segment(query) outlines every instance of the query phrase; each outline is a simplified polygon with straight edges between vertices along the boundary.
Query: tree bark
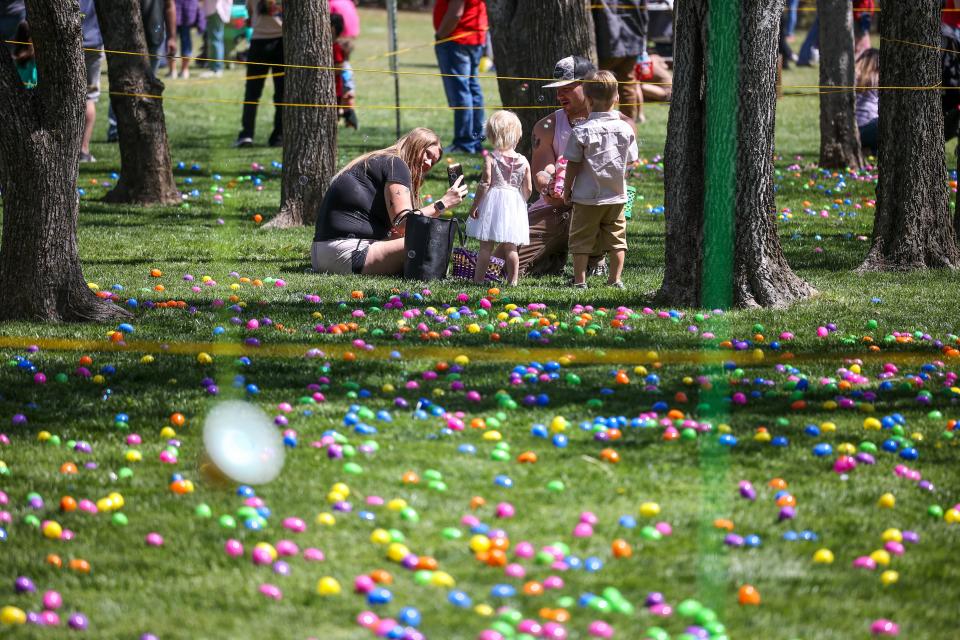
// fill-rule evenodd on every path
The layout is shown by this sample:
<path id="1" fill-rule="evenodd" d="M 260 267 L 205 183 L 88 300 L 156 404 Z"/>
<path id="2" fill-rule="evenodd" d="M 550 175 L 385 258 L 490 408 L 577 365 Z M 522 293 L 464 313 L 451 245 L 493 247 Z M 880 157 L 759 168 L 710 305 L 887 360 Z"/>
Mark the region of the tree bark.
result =
<path id="1" fill-rule="evenodd" d="M 3 226 L 0 241 L 0 320 L 105 320 L 129 315 L 124 310 L 96 296 L 87 286 L 81 270 L 76 240 L 78 209 L 77 180 L 86 88 L 83 58 L 81 50 L 81 21 L 78 0 L 27 0 L 40 84 L 32 92 L 25 89 L 9 56 L 0 56 L 0 142 L 0 181 L 3 187 Z"/>
<path id="2" fill-rule="evenodd" d="M 117 122 L 121 162 L 120 177 L 113 189 L 105 195 L 104 201 L 118 203 L 155 204 L 171 204 L 180 202 L 180 195 L 175 185 L 172 171 L 162 98 L 164 86 L 151 70 L 151 59 L 148 55 L 139 0 L 95 0 L 97 15 L 107 54 L 110 100 Z M 110 53 L 110 51 L 132 52 L 136 54 Z"/>
<path id="3" fill-rule="evenodd" d="M 578 0 L 550 0 L 546 2 L 533 2 L 529 0 L 488 0 L 487 4 L 501 101 L 505 108 L 516 107 L 525 133 L 517 150 L 529 157 L 531 152 L 531 134 L 537 122 L 557 109 L 554 92 L 542 88 L 548 81 L 523 80 L 526 78 L 551 78 L 557 61 L 574 54 L 595 60 L 594 28 L 589 3 Z"/>
<path id="4" fill-rule="evenodd" d="M 774 132 L 779 21 L 783 3 L 779 0 L 742 0 L 741 13 L 738 125 L 738 135 L 734 263 L 734 305 L 741 307 L 784 307 L 795 301 L 817 294 L 816 290 L 793 272 L 783 254 L 776 229 L 773 178 Z M 708 32 L 708 0 L 686 0 L 676 5 L 673 95 L 669 112 L 665 165 L 666 255 L 664 281 L 654 297 L 658 304 L 689 307 L 700 306 L 702 283 L 705 162 L 706 93 L 710 82 L 705 73 Z"/>
<path id="5" fill-rule="evenodd" d="M 944 153 L 944 120 L 939 92 L 928 90 L 894 90 L 880 89 L 877 204 L 871 248 L 859 271 L 897 271 L 931 268 L 960 268 L 960 254 L 948 203 L 946 159 Z M 886 42 L 880 50 L 880 86 L 932 87 L 940 83 L 940 0 L 915 0 L 911 2 L 884 2 L 880 38 Z"/>
<path id="6" fill-rule="evenodd" d="M 859 169 L 863 163 L 861 147 L 855 112 L 856 102 L 855 79 L 854 31 L 851 0 L 818 0 L 821 34 L 820 63 L 820 84 L 822 89 L 820 97 L 820 167 L 834 169 Z M 829 89 L 829 87 L 846 87 L 839 89 Z"/>
<path id="7" fill-rule="evenodd" d="M 264 227 L 283 228 L 314 223 L 322 200 L 336 171 L 338 117 L 336 108 L 283 107 L 284 140 L 280 212 Z M 288 2 L 284 8 L 284 49 L 285 63 L 296 65 L 333 67 L 332 31 L 327 0 L 305 0 L 301 2 Z M 334 72 L 292 67 L 285 70 L 284 103 L 335 105 L 336 101 Z"/>

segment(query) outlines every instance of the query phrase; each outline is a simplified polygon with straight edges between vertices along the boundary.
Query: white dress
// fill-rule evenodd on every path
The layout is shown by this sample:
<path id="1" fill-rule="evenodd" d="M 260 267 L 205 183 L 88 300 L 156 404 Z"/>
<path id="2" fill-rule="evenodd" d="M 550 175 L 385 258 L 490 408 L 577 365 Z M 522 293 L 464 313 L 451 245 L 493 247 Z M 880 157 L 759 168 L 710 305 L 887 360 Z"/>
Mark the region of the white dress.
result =
<path id="1" fill-rule="evenodd" d="M 470 218 L 467 223 L 467 234 L 482 241 L 504 242 L 520 245 L 529 244 L 529 228 L 526 202 L 522 194 L 522 190 L 526 174 L 530 169 L 526 158 L 521 155 L 511 158 L 502 156 L 499 152 L 492 152 L 493 165 L 490 185 L 482 198 L 476 219 Z"/>

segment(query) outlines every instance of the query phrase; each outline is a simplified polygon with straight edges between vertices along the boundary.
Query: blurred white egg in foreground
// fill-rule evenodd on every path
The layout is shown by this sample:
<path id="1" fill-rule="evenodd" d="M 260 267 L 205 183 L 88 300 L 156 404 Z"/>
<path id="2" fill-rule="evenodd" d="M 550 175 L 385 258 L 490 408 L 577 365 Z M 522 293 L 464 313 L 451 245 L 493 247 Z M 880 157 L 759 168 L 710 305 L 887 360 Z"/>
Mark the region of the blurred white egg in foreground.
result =
<path id="1" fill-rule="evenodd" d="M 207 415 L 204 426 L 204 443 L 207 456 L 220 472 L 234 481 L 246 484 L 263 484 L 272 481 L 279 475 L 284 463 L 285 453 L 282 438 L 265 413 L 254 405 L 239 401 L 228 401 L 219 404 Z"/>

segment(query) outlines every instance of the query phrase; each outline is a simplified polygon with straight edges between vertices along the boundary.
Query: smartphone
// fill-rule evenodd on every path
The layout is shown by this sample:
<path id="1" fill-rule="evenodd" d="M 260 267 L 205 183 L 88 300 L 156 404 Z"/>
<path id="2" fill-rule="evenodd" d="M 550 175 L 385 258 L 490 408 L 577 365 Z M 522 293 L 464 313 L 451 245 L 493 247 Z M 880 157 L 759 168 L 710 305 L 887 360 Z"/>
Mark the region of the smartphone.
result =
<path id="1" fill-rule="evenodd" d="M 457 179 L 463 176 L 463 169 L 460 163 L 449 164 L 447 169 L 449 185 L 452 186 L 456 183 Z"/>

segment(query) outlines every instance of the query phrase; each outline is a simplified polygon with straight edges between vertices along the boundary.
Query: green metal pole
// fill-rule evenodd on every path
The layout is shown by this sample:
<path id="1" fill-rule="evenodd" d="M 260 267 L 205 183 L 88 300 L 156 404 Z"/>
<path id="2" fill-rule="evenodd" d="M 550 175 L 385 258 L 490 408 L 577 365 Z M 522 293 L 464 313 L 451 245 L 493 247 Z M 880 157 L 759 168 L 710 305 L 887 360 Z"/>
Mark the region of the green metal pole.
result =
<path id="1" fill-rule="evenodd" d="M 701 290 L 702 307 L 727 309 L 733 305 L 733 282 L 736 194 L 736 165 L 738 133 L 739 45 L 739 0 L 709 0 L 708 21 L 706 86 L 706 152 L 705 167 L 703 280 Z"/>

